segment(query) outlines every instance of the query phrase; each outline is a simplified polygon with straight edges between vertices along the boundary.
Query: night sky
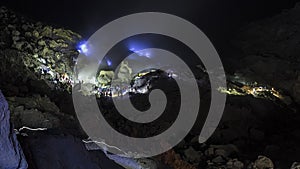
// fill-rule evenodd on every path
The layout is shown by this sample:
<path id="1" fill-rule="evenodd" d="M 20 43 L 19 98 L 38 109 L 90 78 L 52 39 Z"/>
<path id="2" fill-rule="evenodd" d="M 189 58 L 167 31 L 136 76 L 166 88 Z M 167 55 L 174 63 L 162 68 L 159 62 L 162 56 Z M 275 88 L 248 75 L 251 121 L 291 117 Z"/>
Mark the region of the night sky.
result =
<path id="1" fill-rule="evenodd" d="M 105 24 L 112 20 L 122 16 L 138 12 L 155 11 L 170 13 L 184 18 L 195 24 L 206 33 L 214 39 L 219 37 L 223 33 L 229 33 L 238 25 L 240 25 L 246 22 L 274 15 L 284 9 L 292 8 L 297 0 L 282 0 L 278 1 L 260 0 L 228 0 L 224 1 L 216 0 L 150 0 L 152 1 L 130 0 L 123 1 L 109 0 L 105 1 L 101 0 L 63 0 L 52 0 L 48 1 L 34 0 L 1 0 L 0 4 L 3 4 L 12 9 L 35 20 L 69 28 L 80 33 L 82 35 L 86 37 L 90 36 L 93 32 Z"/>
<path id="2" fill-rule="evenodd" d="M 8 7 L 19 13 L 35 20 L 53 25 L 65 27 L 79 33 L 86 39 L 102 26 L 111 21 L 125 15 L 139 12 L 154 11 L 174 14 L 187 20 L 198 26 L 211 40 L 221 56 L 221 58 L 226 57 L 226 49 L 232 56 L 232 49 L 228 47 L 228 43 L 231 39 L 232 35 L 237 32 L 240 27 L 250 22 L 272 16 L 286 9 L 292 8 L 298 0 L 282 0 L 278 1 L 262 0 L 187 0 L 154 0 L 150 1 L 132 0 L 121 1 L 111 0 L 106 1 L 100 0 L 84 0 L 80 1 L 72 0 L 53 0 L 49 1 L 33 0 L 1 0 L 0 4 Z"/>

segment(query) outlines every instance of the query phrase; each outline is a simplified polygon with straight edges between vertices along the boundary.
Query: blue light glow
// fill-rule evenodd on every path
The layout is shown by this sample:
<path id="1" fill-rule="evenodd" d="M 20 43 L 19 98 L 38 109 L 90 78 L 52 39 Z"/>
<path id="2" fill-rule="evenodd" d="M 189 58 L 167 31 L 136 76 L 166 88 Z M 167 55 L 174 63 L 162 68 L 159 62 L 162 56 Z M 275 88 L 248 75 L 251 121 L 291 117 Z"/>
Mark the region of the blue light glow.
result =
<path id="1" fill-rule="evenodd" d="M 112 64 L 113 63 L 109 60 L 106 61 L 108 66 L 111 66 Z"/>
<path id="2" fill-rule="evenodd" d="M 88 53 L 88 47 L 87 42 L 84 41 L 80 43 L 79 44 L 77 48 L 77 49 L 79 53 L 87 55 Z"/>
<path id="3" fill-rule="evenodd" d="M 141 50 L 143 51 L 134 51 L 134 53 L 141 57 L 144 57 L 151 58 L 151 55 L 149 51 Z"/>
<path id="4" fill-rule="evenodd" d="M 129 50 L 130 51 L 141 57 L 151 58 L 153 57 L 151 53 L 151 50 L 147 48 L 150 46 L 148 42 L 143 42 L 133 41 L 135 42 L 130 42 L 127 46 Z"/>

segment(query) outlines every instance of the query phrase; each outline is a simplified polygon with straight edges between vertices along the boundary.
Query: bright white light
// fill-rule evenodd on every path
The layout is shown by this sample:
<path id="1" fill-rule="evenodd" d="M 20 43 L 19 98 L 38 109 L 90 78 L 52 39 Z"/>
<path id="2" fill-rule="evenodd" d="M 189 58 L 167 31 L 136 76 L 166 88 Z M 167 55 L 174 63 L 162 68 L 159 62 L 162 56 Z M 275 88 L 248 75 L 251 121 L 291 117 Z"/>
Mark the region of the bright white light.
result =
<path id="1" fill-rule="evenodd" d="M 110 66 L 112 65 L 112 62 L 109 60 L 107 60 L 107 65 Z"/>
<path id="2" fill-rule="evenodd" d="M 150 53 L 146 53 L 145 56 L 148 58 L 150 58 Z"/>
<path id="3" fill-rule="evenodd" d="M 88 51 L 87 46 L 86 44 L 82 44 L 80 47 L 82 52 L 85 53 Z"/>
<path id="4" fill-rule="evenodd" d="M 78 48 L 78 52 L 83 54 L 87 55 L 88 51 L 88 44 L 87 46 L 86 42 L 83 42 L 79 44 Z"/>

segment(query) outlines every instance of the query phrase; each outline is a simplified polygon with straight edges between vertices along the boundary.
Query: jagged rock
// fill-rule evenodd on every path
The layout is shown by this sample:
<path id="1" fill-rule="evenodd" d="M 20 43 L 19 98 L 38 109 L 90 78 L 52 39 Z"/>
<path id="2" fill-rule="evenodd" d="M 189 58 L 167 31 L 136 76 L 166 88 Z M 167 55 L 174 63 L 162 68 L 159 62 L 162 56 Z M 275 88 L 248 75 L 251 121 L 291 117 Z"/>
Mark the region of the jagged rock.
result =
<path id="1" fill-rule="evenodd" d="M 247 166 L 246 168 L 249 169 L 254 169 L 254 163 L 252 162 L 250 162 Z"/>
<path id="2" fill-rule="evenodd" d="M 170 166 L 171 168 L 176 169 L 195 169 L 197 168 L 187 162 L 182 160 L 179 154 L 177 154 L 174 150 L 170 150 L 166 152 L 159 157 L 161 161 L 162 161 L 166 164 Z"/>
<path id="3" fill-rule="evenodd" d="M 272 169 L 274 168 L 274 164 L 273 164 L 272 160 L 264 156 L 258 156 L 258 158 L 254 163 L 253 168 L 256 169 Z"/>
<path id="4" fill-rule="evenodd" d="M 215 155 L 225 157 L 229 156 L 228 155 L 224 149 L 218 149 L 216 150 L 215 151 Z"/>
<path id="5" fill-rule="evenodd" d="M 39 38 L 40 35 L 38 31 L 34 30 L 32 33 L 35 38 Z"/>
<path id="6" fill-rule="evenodd" d="M 290 169 L 300 169 L 300 163 L 298 162 L 294 162 L 291 167 Z"/>
<path id="7" fill-rule="evenodd" d="M 122 80 L 120 81 L 123 82 L 129 83 L 132 79 L 132 69 L 129 67 L 128 62 L 124 61 L 122 62 L 121 62 L 119 70 L 117 74 L 118 79 Z"/>
<path id="8" fill-rule="evenodd" d="M 20 106 L 21 105 L 28 109 L 33 109 L 38 107 L 38 104 L 35 99 L 30 98 L 14 97 L 10 97 L 9 96 L 8 101 L 12 103 L 12 105 L 16 106 Z"/>
<path id="9" fill-rule="evenodd" d="M 11 114 L 11 122 L 13 123 L 14 127 L 17 127 L 18 128 L 22 126 L 19 116 L 20 113 L 23 113 L 24 110 L 24 106 L 20 106 L 14 107 L 12 105 L 10 106 Z"/>
<path id="10" fill-rule="evenodd" d="M 253 23 L 249 25 L 243 29 L 243 33 L 240 35 L 240 39 L 238 44 L 240 44 L 245 52 L 250 53 L 267 52 L 274 53 L 282 57 L 297 57 L 300 51 L 299 48 L 295 48 L 295 46 L 299 41 L 300 32 L 299 31 L 299 20 L 300 2 L 292 9 L 287 11 L 270 18 L 264 20 L 259 22 Z"/>
<path id="11" fill-rule="evenodd" d="M 19 119 L 22 126 L 26 126 L 32 128 L 58 128 L 60 125 L 60 121 L 54 116 L 48 113 L 43 113 L 39 111 L 34 109 L 29 109 L 31 110 L 25 110 L 21 113 L 16 115 Z M 20 125 L 19 127 L 21 127 Z"/>
<path id="12" fill-rule="evenodd" d="M 208 156 L 214 156 L 215 155 L 214 148 L 210 147 L 205 151 L 205 155 Z"/>
<path id="13" fill-rule="evenodd" d="M 8 104 L 3 95 L 1 91 L 0 92 L 0 143 L 0 168 L 3 169 L 27 169 L 28 166 L 25 157 L 21 148 L 19 144 L 15 133 L 14 132 L 13 128 L 10 124 L 10 112 L 8 109 Z"/>
<path id="14" fill-rule="evenodd" d="M 197 151 L 192 147 L 190 147 L 184 151 L 184 154 L 188 161 L 192 162 L 193 163 L 198 163 L 201 159 L 202 153 Z"/>
<path id="15" fill-rule="evenodd" d="M 60 112 L 59 108 L 54 104 L 56 103 L 51 102 L 51 100 L 47 97 L 37 97 L 37 102 L 39 106 L 39 110 L 46 112 L 53 113 L 58 113 Z"/>
<path id="16" fill-rule="evenodd" d="M 158 166 L 157 162 L 155 162 L 155 161 L 151 159 L 146 159 L 147 158 L 143 159 L 138 159 L 136 160 L 137 162 L 141 167 L 141 168 L 150 169 L 159 169 Z"/>
<path id="17" fill-rule="evenodd" d="M 39 40 L 38 43 L 39 46 L 46 46 L 47 45 L 45 41 L 43 40 Z"/>
<path id="18" fill-rule="evenodd" d="M 32 92 L 44 90 L 45 95 L 47 90 L 65 90 L 70 91 L 73 76 L 74 58 L 77 58 L 78 54 L 76 46 L 81 37 L 77 34 L 71 31 L 60 28 L 54 28 L 38 22 L 36 23 L 27 20 L 17 15 L 3 7 L 1 8 L 6 16 L 0 19 L 0 29 L 5 31 L 1 31 L 0 38 L 1 43 L 4 43 L 4 47 L 0 45 L 0 64 L 1 68 L 0 79 L 0 86 L 6 86 L 10 84 L 14 84 L 22 86 L 26 86 L 30 89 L 35 88 Z M 39 80 L 44 82 L 47 86 L 46 88 L 42 88 L 39 86 L 32 87 L 31 84 Z M 18 77 L 20 80 L 16 83 Z"/>
<path id="19" fill-rule="evenodd" d="M 235 44 L 243 51 L 245 57 L 238 60 L 238 64 L 242 69 L 236 72 L 238 74 L 245 78 L 249 81 L 256 82 L 263 85 L 269 85 L 284 90 L 287 94 L 293 98 L 283 98 L 282 100 L 288 105 L 294 101 L 299 104 L 300 103 L 299 92 L 300 88 L 299 81 L 299 71 L 300 73 L 299 65 L 300 61 L 299 57 L 300 50 L 299 46 L 300 32 L 298 31 L 300 28 L 299 22 L 300 2 L 294 8 L 270 18 L 265 19 L 245 26 L 239 34 Z"/>
<path id="20" fill-rule="evenodd" d="M 224 158 L 222 156 L 218 156 L 213 159 L 212 160 L 213 163 L 218 164 L 222 164 L 226 162 Z"/>
<path id="21" fill-rule="evenodd" d="M 109 84 L 109 82 L 110 84 L 115 75 L 113 71 L 109 71 L 101 70 L 99 73 L 98 77 L 97 78 L 98 82 L 102 85 L 104 85 L 104 86 Z"/>
<path id="22" fill-rule="evenodd" d="M 52 37 L 52 27 L 48 26 L 45 26 L 42 30 L 40 35 L 46 37 Z"/>
<path id="23" fill-rule="evenodd" d="M 244 168 L 244 164 L 240 161 L 236 159 L 231 159 L 233 160 L 229 160 L 226 165 L 228 169 L 243 169 Z"/>
<path id="24" fill-rule="evenodd" d="M 227 144 L 229 145 L 211 145 L 211 147 L 215 149 L 215 155 L 225 157 L 225 158 L 230 156 L 231 155 L 236 154 L 240 151 L 238 149 L 235 145 L 231 144 Z"/>
<path id="25" fill-rule="evenodd" d="M 32 97 L 9 97 L 8 100 L 10 104 L 12 107 L 12 121 L 17 129 L 23 126 L 26 126 L 34 128 L 38 128 L 42 127 L 47 128 L 56 128 L 60 126 L 60 121 L 58 117 L 57 116 L 60 112 L 59 108 L 52 102 L 50 100 L 48 97 L 40 97 L 39 95 Z"/>
<path id="26" fill-rule="evenodd" d="M 51 100 L 47 97 L 41 97 L 38 95 L 37 95 L 33 97 L 11 97 L 7 99 L 15 106 L 21 106 L 19 105 L 25 106 L 26 109 L 37 109 L 44 112 L 54 113 L 58 113 L 60 112 L 59 108 L 54 104 L 56 103 L 51 102 Z"/>

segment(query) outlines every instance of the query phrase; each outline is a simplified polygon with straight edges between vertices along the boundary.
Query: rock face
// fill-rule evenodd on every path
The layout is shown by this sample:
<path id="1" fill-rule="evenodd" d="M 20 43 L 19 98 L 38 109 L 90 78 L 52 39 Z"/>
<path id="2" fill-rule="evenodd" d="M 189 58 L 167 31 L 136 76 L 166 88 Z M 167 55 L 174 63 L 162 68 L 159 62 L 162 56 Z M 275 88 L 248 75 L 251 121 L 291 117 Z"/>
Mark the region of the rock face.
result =
<path id="1" fill-rule="evenodd" d="M 74 63 L 78 55 L 76 48 L 77 43 L 81 37 L 72 31 L 45 25 L 39 22 L 33 22 L 17 15 L 2 6 L 0 9 L 0 64 L 1 68 L 0 77 L 0 85 L 7 96 L 14 95 L 25 95 L 29 92 L 48 93 L 52 90 L 58 89 L 65 90 L 70 90 L 72 81 Z"/>
<path id="2" fill-rule="evenodd" d="M 294 162 L 291 167 L 291 169 L 300 169 L 300 163 L 298 162 Z"/>
<path id="3" fill-rule="evenodd" d="M 43 127 L 44 128 L 57 128 L 62 124 L 60 121 L 59 117 L 63 116 L 65 114 L 60 113 L 59 109 L 54 103 L 50 101 L 48 97 L 40 97 L 39 95 L 32 97 L 8 97 L 7 99 L 10 106 L 12 121 L 14 123 L 14 127 L 16 128 L 20 128 L 24 126 L 35 128 Z"/>
<path id="4" fill-rule="evenodd" d="M 274 165 L 272 161 L 268 158 L 264 156 L 259 156 L 257 160 L 255 161 L 254 165 L 254 169 L 273 169 L 274 167 Z"/>
<path id="5" fill-rule="evenodd" d="M 39 22 L 35 22 L 18 15 L 4 7 L 0 7 L 0 65 L 1 69 L 0 74 L 0 87 L 7 98 L 12 114 L 12 121 L 15 127 L 18 128 L 25 126 L 36 128 L 37 127 L 56 128 L 61 126 L 60 120 L 72 121 L 72 119 L 66 120 L 64 114 L 73 114 L 72 100 L 70 93 L 72 85 L 73 69 L 78 53 L 76 48 L 81 36 L 69 30 L 46 25 Z"/>
<path id="6" fill-rule="evenodd" d="M 27 169 L 27 163 L 22 150 L 17 140 L 16 134 L 14 132 L 13 128 L 10 124 L 10 112 L 8 109 L 8 104 L 3 95 L 1 91 L 0 92 L 0 143 L 0 168 L 3 169 Z"/>
<path id="7" fill-rule="evenodd" d="M 129 83 L 132 78 L 132 69 L 129 67 L 128 62 L 124 61 L 122 62 L 121 63 L 120 68 L 118 74 L 117 73 L 118 78 L 122 81 L 120 82 L 124 82 Z"/>
<path id="8" fill-rule="evenodd" d="M 294 8 L 271 18 L 250 24 L 244 27 L 242 31 L 237 35 L 236 46 L 243 51 L 243 55 L 236 65 L 240 65 L 241 69 L 236 72 L 236 76 L 245 77 L 245 80 L 258 82 L 263 85 L 269 85 L 283 90 L 288 93 L 298 105 L 300 102 L 300 97 L 299 93 L 300 89 L 300 66 L 299 68 L 300 59 L 299 55 L 300 51 L 299 45 L 300 41 L 300 2 Z"/>
<path id="9" fill-rule="evenodd" d="M 295 45 L 299 44 L 300 36 L 299 28 L 300 24 L 300 13 L 299 15 L 300 7 L 300 2 L 294 8 L 289 10 L 270 18 L 266 19 L 250 24 L 243 28 L 242 34 L 239 35 L 239 39 L 238 43 L 242 48 L 245 53 L 265 53 L 274 54 L 284 58 L 293 58 L 300 61 L 298 56 L 300 52 L 300 48 L 295 47 Z"/>

